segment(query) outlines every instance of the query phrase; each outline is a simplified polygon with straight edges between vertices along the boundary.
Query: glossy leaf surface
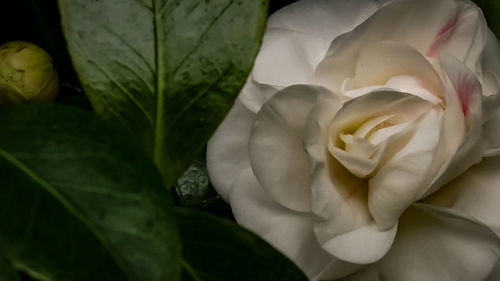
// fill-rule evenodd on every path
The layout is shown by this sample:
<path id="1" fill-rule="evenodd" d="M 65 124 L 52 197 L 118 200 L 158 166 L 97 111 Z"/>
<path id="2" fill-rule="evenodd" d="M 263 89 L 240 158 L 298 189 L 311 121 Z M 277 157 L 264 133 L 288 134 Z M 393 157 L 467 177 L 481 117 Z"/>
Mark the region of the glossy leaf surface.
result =
<path id="1" fill-rule="evenodd" d="M 110 0 L 100 1 L 74 0 L 59 0 L 63 27 L 69 50 L 76 70 L 84 88 L 95 110 L 106 119 L 111 119 L 128 129 L 155 161 L 163 176 L 166 184 L 169 188 L 201 151 L 212 134 L 232 105 L 250 70 L 260 45 L 267 14 L 268 1 L 224 0 L 205 1 L 193 0 Z"/>
<path id="2" fill-rule="evenodd" d="M 105 122 L 93 114 L 76 108 L 52 105 L 31 104 L 0 109 L 0 121 L 3 125 L 0 129 L 0 175 L 3 193 L 0 199 L 0 244 L 12 261 L 30 272 L 47 276 L 49 280 L 125 280 L 125 275 L 131 280 L 176 280 L 180 270 L 180 246 L 176 225 L 171 216 L 171 200 L 152 161 L 130 140 L 128 135 Z"/>

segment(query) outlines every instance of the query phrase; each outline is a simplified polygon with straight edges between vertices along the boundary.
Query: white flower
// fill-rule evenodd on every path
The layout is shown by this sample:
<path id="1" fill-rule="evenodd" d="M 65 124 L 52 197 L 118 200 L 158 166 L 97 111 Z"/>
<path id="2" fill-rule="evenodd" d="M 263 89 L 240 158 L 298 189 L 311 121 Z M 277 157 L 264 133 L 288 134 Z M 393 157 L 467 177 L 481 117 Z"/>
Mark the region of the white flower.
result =
<path id="1" fill-rule="evenodd" d="M 467 0 L 414 0 L 392 1 L 357 0 L 301 0 L 270 16 L 266 34 L 252 73 L 232 110 L 209 143 L 207 159 L 210 177 L 219 194 L 230 203 L 237 221 L 257 233 L 292 259 L 312 280 L 463 281 L 500 280 L 500 155 L 500 117 L 498 92 L 500 88 L 500 49 L 479 8 Z"/>

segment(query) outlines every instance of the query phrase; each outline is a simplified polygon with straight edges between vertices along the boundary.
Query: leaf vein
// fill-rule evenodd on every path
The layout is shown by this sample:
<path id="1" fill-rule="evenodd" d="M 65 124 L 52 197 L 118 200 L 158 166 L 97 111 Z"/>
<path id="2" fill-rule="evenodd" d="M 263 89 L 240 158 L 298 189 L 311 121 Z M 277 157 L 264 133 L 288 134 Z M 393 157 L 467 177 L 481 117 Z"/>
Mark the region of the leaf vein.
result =
<path id="1" fill-rule="evenodd" d="M 98 194 L 116 198 L 119 199 L 124 199 L 136 202 L 141 200 L 141 198 L 136 194 L 131 194 L 119 193 L 111 192 L 108 190 L 99 189 L 86 187 L 78 187 L 69 185 L 65 185 L 65 189 L 82 192 Z"/>
<path id="2" fill-rule="evenodd" d="M 31 230 L 34 225 L 38 214 L 38 210 L 40 201 L 40 191 L 37 191 L 35 196 L 36 196 L 34 204 L 31 207 L 29 219 L 27 220 L 26 227 L 26 231 L 25 235 L 28 236 L 31 231 Z"/>
<path id="3" fill-rule="evenodd" d="M 163 61 L 163 55 L 160 49 L 160 41 L 161 37 L 160 35 L 162 31 L 160 22 L 161 18 L 158 8 L 157 1 L 159 0 L 153 0 L 154 18 L 155 57 L 156 71 L 156 93 L 157 99 L 156 116 L 154 131 L 154 149 L 153 154 L 155 163 L 159 166 L 161 166 L 161 156 L 162 152 L 160 150 L 161 146 L 162 136 L 160 133 L 163 129 L 162 114 L 164 106 L 164 83 L 163 79 L 164 77 L 164 73 L 163 64 L 160 63 Z M 164 6 L 168 1 L 163 2 Z"/>
<path id="4" fill-rule="evenodd" d="M 221 11 L 208 26 L 203 32 L 198 40 L 198 41 L 193 49 L 188 52 L 188 53 L 174 69 L 171 75 L 171 76 L 175 76 L 176 74 L 179 70 L 194 53 L 200 48 L 202 44 L 201 44 L 206 38 L 208 34 L 211 30 L 217 23 L 224 14 L 234 2 L 234 0 L 231 0 Z"/>
<path id="5" fill-rule="evenodd" d="M 134 229 L 129 228 L 119 227 L 116 225 L 111 225 L 107 222 L 100 222 L 95 224 L 97 226 L 105 229 L 109 229 L 118 232 L 131 235 L 132 236 L 140 238 L 144 240 L 152 241 L 153 240 L 151 236 L 144 232 L 134 230 Z"/>
<path id="6" fill-rule="evenodd" d="M 93 60 L 89 58 L 89 63 L 95 66 L 109 81 L 120 89 L 120 91 L 124 93 L 126 97 L 130 99 L 143 113 L 150 124 L 153 128 L 153 123 L 152 118 L 148 111 L 144 108 L 142 104 L 140 104 L 137 100 L 129 91 L 129 90 L 120 83 L 113 79 L 110 74 L 100 66 Z"/>
<path id="7" fill-rule="evenodd" d="M 154 95 L 154 91 L 153 86 L 144 79 L 136 70 L 129 66 L 130 65 L 125 64 L 119 60 L 116 60 L 116 63 L 122 66 L 123 68 L 128 69 L 136 76 L 152 95 Z"/>
<path id="8" fill-rule="evenodd" d="M 96 222 L 88 219 L 84 217 L 82 212 L 67 198 L 59 192 L 57 190 L 53 185 L 48 182 L 29 167 L 25 165 L 21 162 L 15 157 L 6 151 L 0 148 L 0 157 L 2 157 L 8 162 L 32 179 L 33 181 L 50 194 L 59 202 L 73 215 L 81 221 L 100 241 L 111 253 L 115 257 L 116 253 L 113 246 L 109 242 L 106 236 L 98 231 Z M 127 270 L 129 267 L 125 261 L 121 258 L 115 260 L 120 266 L 123 269 Z"/>
<path id="9" fill-rule="evenodd" d="M 142 7 L 150 12 L 153 12 L 152 6 L 151 8 L 148 4 L 141 0 L 134 0 L 136 3 Z"/>
<path id="10" fill-rule="evenodd" d="M 165 7 L 166 8 L 168 3 L 171 1 L 165 0 L 164 0 L 160 7 L 159 7 L 158 12 L 160 15 L 163 11 Z"/>
<path id="11" fill-rule="evenodd" d="M 182 265 L 190 275 L 195 281 L 202 281 L 201 277 L 199 277 L 193 268 L 183 259 L 182 258 L 181 263 Z"/>
<path id="12" fill-rule="evenodd" d="M 82 221 L 102 242 L 107 241 L 105 237 L 95 230 L 90 221 L 86 219 L 76 207 L 66 198 L 62 194 L 58 192 L 54 186 L 53 186 L 29 167 L 25 165 L 21 162 L 15 157 L 6 151 L 0 148 L 0 154 L 7 162 L 11 164 L 25 174 L 54 197 L 64 206 L 68 209 L 68 211 Z M 107 243 L 104 243 L 105 246 L 108 246 Z"/>
<path id="13" fill-rule="evenodd" d="M 104 27 L 103 30 L 104 30 L 112 35 L 120 41 L 135 54 L 142 60 L 149 70 L 153 73 L 155 73 L 155 71 L 141 52 L 140 52 L 136 49 L 129 43 L 125 40 L 118 34 L 110 29 L 106 27 Z M 138 1 L 140 0 L 136 0 Z"/>
<path id="14" fill-rule="evenodd" d="M 199 95 L 186 104 L 178 114 L 176 114 L 172 120 L 171 125 L 175 124 L 176 121 L 194 104 L 195 104 L 208 93 L 215 86 L 223 79 L 225 75 L 232 67 L 232 65 L 229 65 L 220 75 L 217 79 L 208 86 L 207 89 L 203 90 Z"/>

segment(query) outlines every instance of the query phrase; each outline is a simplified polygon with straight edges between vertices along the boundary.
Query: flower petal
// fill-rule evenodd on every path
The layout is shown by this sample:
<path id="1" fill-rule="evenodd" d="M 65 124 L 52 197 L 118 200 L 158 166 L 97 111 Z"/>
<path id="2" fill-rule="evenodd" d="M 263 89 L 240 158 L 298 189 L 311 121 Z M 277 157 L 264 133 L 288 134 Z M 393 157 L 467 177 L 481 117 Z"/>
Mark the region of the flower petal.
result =
<path id="1" fill-rule="evenodd" d="M 374 262 L 382 257 L 389 249 L 396 233 L 397 225 L 386 231 L 380 231 L 373 221 L 366 207 L 366 196 L 365 194 L 366 186 L 358 179 L 352 176 L 347 171 L 342 171 L 343 167 L 339 165 L 334 171 L 337 178 L 331 179 L 329 173 L 329 169 L 324 165 L 317 163 L 312 176 L 312 187 L 313 213 L 315 217 L 314 224 L 314 230 L 317 238 L 325 250 L 337 258 L 351 263 L 366 264 Z M 343 185 L 357 188 L 357 194 L 351 196 L 350 200 L 345 200 L 339 192 L 332 187 L 332 180 L 336 186 Z"/>
<path id="2" fill-rule="evenodd" d="M 208 143 L 207 152 L 207 167 L 210 179 L 217 192 L 224 200 L 228 201 L 229 194 L 236 177 L 243 169 L 250 166 L 248 151 L 248 143 L 250 136 L 250 132 L 256 116 L 238 101 L 235 104 L 223 122 L 219 127 Z"/>
<path id="3" fill-rule="evenodd" d="M 284 208 L 274 201 L 271 198 L 259 185 L 251 169 L 247 167 L 239 176 L 230 195 L 230 201 L 234 215 L 238 223 L 253 231 L 272 245 L 283 252 L 287 256 L 291 259 L 310 277 L 318 275 L 331 261 L 332 257 L 319 246 L 312 232 L 312 225 L 310 214 L 295 212 L 288 209 Z"/>
<path id="4" fill-rule="evenodd" d="M 393 91 L 384 90 L 369 93 L 365 95 L 349 101 L 345 103 L 341 110 L 336 114 L 334 119 L 328 132 L 329 136 L 340 136 L 343 130 L 348 129 L 352 130 L 359 128 L 368 121 L 375 117 L 390 115 L 393 122 L 401 123 L 413 121 L 426 112 L 432 110 L 433 106 L 430 102 L 411 94 Z"/>
<path id="5" fill-rule="evenodd" d="M 487 279 L 484 281 L 498 281 L 498 277 L 500 276 L 500 258 L 499 260 Z"/>
<path id="6" fill-rule="evenodd" d="M 349 232 L 338 235 L 322 244 L 322 245 L 328 252 L 333 253 L 339 258 L 346 261 L 354 263 L 367 264 L 379 259 L 385 254 L 388 248 L 392 245 L 397 229 L 397 223 L 387 230 L 381 231 L 376 223 L 373 222 Z M 361 258 L 360 255 L 367 255 Z M 318 230 L 317 235 L 321 234 Z"/>
<path id="7" fill-rule="evenodd" d="M 432 104 L 416 96 L 410 94 L 391 91 L 382 91 L 378 92 L 373 92 L 347 102 L 335 117 L 330 127 L 329 132 L 331 140 L 328 146 L 329 150 L 335 158 L 341 163 L 352 173 L 361 178 L 371 176 L 375 170 L 388 155 L 388 153 L 394 154 L 393 144 L 395 140 L 389 134 L 390 128 L 383 129 L 378 133 L 372 134 L 375 142 L 377 138 L 386 139 L 380 144 L 372 158 L 364 158 L 352 153 L 348 153 L 341 149 L 344 143 L 340 137 L 345 131 L 356 130 L 360 130 L 370 124 L 379 117 L 386 116 L 390 116 L 391 121 L 400 124 L 413 121 L 425 112 L 432 108 Z M 399 133 L 393 132 L 397 140 L 401 136 L 411 132 L 413 126 L 405 126 L 400 127 L 398 126 L 392 126 L 401 131 Z M 398 143 L 395 147 L 401 147 Z"/>
<path id="8" fill-rule="evenodd" d="M 500 111 L 497 107 L 496 113 L 483 125 L 484 129 L 488 142 L 488 147 L 483 156 L 488 157 L 495 156 L 500 154 Z"/>
<path id="9" fill-rule="evenodd" d="M 320 64 L 317 69 L 321 85 L 338 92 L 345 78 L 354 76 L 355 70 L 355 59 L 364 46 L 388 40 L 407 44 L 414 48 L 424 55 L 430 53 L 429 48 L 436 49 L 431 52 L 433 57 L 443 50 L 455 56 L 472 67 L 479 63 L 480 52 L 475 49 L 482 50 L 486 32 L 484 21 L 480 10 L 469 2 L 462 1 L 458 3 L 451 0 L 410 0 L 406 1 L 395 1 L 381 8 L 367 20 L 350 32 L 336 38 L 331 45 L 324 60 Z"/>
<path id="10" fill-rule="evenodd" d="M 483 75 L 481 81 L 484 96 L 488 96 L 495 95 L 499 94 L 500 88 L 500 52 L 499 54 L 500 47 L 497 39 L 490 29 L 488 31 L 487 38 L 485 46 L 482 55 L 482 67 L 483 65 L 482 73 Z"/>
<path id="11" fill-rule="evenodd" d="M 477 165 L 472 167 L 466 172 L 442 188 L 437 192 L 431 196 L 425 199 L 426 203 L 453 209 L 469 215 L 477 219 L 488 226 L 500 236 L 500 216 L 497 215 L 500 213 L 500 205 L 498 201 L 500 197 L 500 188 L 498 188 L 500 183 L 500 156 L 486 158 Z"/>
<path id="12" fill-rule="evenodd" d="M 345 86 L 349 80 L 349 78 L 345 80 L 344 80 L 343 84 L 341 87 L 340 93 L 348 99 L 353 99 L 364 95 L 374 91 L 382 91 L 387 90 L 385 91 L 395 90 L 385 86 L 379 85 L 370 86 L 357 89 L 347 90 L 346 91 Z"/>
<path id="13" fill-rule="evenodd" d="M 489 30 L 488 37 L 485 48 L 483 52 L 483 75 L 481 83 L 483 90 L 483 95 L 487 96 L 483 100 L 483 106 L 484 110 L 489 112 L 484 113 L 487 122 L 484 126 L 488 139 L 488 150 L 484 153 L 487 157 L 500 154 L 500 126 L 498 126 L 500 119 L 499 103 L 500 101 L 500 52 L 499 54 L 500 47 L 498 41 L 493 33 Z"/>
<path id="14" fill-rule="evenodd" d="M 386 41 L 369 44 L 361 49 L 359 55 L 356 59 L 355 74 L 349 80 L 346 85 L 346 90 L 356 89 L 376 85 L 384 85 L 391 88 L 402 86 L 403 89 L 394 88 L 397 90 L 411 90 L 407 92 L 421 97 L 428 100 L 427 95 L 419 95 L 421 91 L 420 88 L 434 95 L 430 97 L 431 101 L 439 100 L 442 95 L 442 86 L 438 75 L 431 64 L 415 49 L 405 44 Z M 408 86 L 407 79 L 404 84 L 398 83 L 394 79 L 394 77 L 409 76 L 414 78 L 413 84 L 419 84 L 409 89 L 404 89 Z M 320 68 L 318 75 L 328 76 L 328 73 L 322 73 Z"/>
<path id="15" fill-rule="evenodd" d="M 397 222 L 400 216 L 412 203 L 418 199 L 417 197 L 427 186 L 425 185 L 428 174 L 434 174 L 438 171 L 430 171 L 429 169 L 434 158 L 440 135 L 440 113 L 434 110 L 430 110 L 419 122 L 419 127 L 406 145 L 384 164 L 376 174 L 369 180 L 369 187 L 368 204 L 370 212 L 379 226 L 383 229 L 387 229 L 394 226 Z"/>
<path id="16" fill-rule="evenodd" d="M 388 281 L 384 279 L 383 279 L 377 268 L 373 265 L 369 265 L 363 269 L 345 278 L 339 280 L 342 281 Z"/>
<path id="17" fill-rule="evenodd" d="M 337 280 L 340 278 L 347 276 L 352 273 L 358 271 L 367 266 L 362 264 L 356 264 L 347 262 L 334 258 L 327 266 L 319 275 L 313 278 L 313 280 Z M 368 280 L 363 280 L 366 281 Z"/>
<path id="18" fill-rule="evenodd" d="M 377 266 L 385 280 L 389 281 L 408 280 L 471 281 L 480 281 L 485 279 L 495 266 L 500 255 L 500 239 L 487 228 L 471 220 L 453 212 L 420 205 L 409 209 L 402 217 L 400 221 L 400 230 L 392 248 L 385 258 L 381 260 Z M 398 267 L 393 266 L 398 263 Z"/>
<path id="19" fill-rule="evenodd" d="M 242 103 L 255 113 L 258 111 L 267 98 L 262 98 L 273 94 L 279 89 L 295 84 L 313 84 L 316 67 L 325 55 L 332 40 L 339 35 L 352 29 L 372 14 L 382 5 L 382 1 L 362 0 L 341 1 L 335 0 L 302 0 L 285 7 L 271 15 L 268 21 L 267 28 L 260 51 L 255 61 L 251 76 L 240 96 Z"/>
<path id="20" fill-rule="evenodd" d="M 431 184 L 446 171 L 447 167 L 464 141 L 464 137 L 466 133 L 466 119 L 464 115 L 462 105 L 458 94 L 453 83 L 447 75 L 443 75 L 444 95 L 444 101 L 445 105 L 443 115 L 440 121 L 441 131 L 438 145 L 436 149 L 436 153 L 429 170 L 434 171 L 439 170 L 437 174 L 433 172 L 429 174 L 425 183 L 426 188 L 422 189 L 422 193 L 416 196 L 417 200 L 422 198 L 434 192 L 441 186 Z M 463 65 L 457 62 L 456 68 L 464 69 Z M 446 69 L 451 66 L 444 63 Z M 452 78 L 458 80 L 458 74 Z M 473 76 L 470 71 L 464 71 Z M 481 93 L 477 92 L 473 95 L 478 95 Z M 452 60 L 452 62 L 456 62 L 456 60 Z"/>
<path id="21" fill-rule="evenodd" d="M 482 53 L 485 47 L 488 35 L 488 30 L 486 21 L 481 10 L 470 1 L 458 0 L 456 2 L 457 6 L 456 13 L 440 31 L 434 38 L 427 51 L 426 56 L 431 58 L 436 57 L 441 53 L 447 53 L 455 57 L 476 75 L 481 76 L 482 72 L 481 64 L 482 58 Z"/>
<path id="22" fill-rule="evenodd" d="M 281 9 L 270 16 L 268 23 L 268 28 L 274 28 L 285 29 L 316 36 L 330 41 L 339 35 L 351 30 L 375 12 L 380 5 L 377 1 L 369 0 L 352 0 L 348 1 L 336 0 L 302 0 L 296 2 Z"/>
<path id="23" fill-rule="evenodd" d="M 385 257 L 371 267 L 342 280 L 346 281 L 377 280 L 391 281 L 412 280 L 425 281 L 429 280 L 450 281 L 481 281 L 486 279 L 495 267 L 500 256 L 500 240 L 487 228 L 457 213 L 421 204 L 417 204 L 406 211 L 400 219 L 398 234 L 391 249 Z"/>
<path id="24" fill-rule="evenodd" d="M 250 74 L 237 99 L 249 110 L 256 115 L 264 103 L 283 87 L 272 86 L 265 84 L 260 83 L 254 80 Z"/>
<path id="25" fill-rule="evenodd" d="M 332 157 L 328 151 L 327 146 L 329 139 L 328 127 L 332 119 L 340 116 L 340 123 L 351 121 L 346 116 L 345 121 L 342 114 L 333 109 L 336 105 L 336 101 L 325 98 L 316 103 L 307 121 L 304 142 L 306 149 L 311 157 L 313 171 L 311 176 L 312 204 L 312 210 L 314 217 L 314 230 L 319 242 L 329 253 L 342 260 L 354 263 L 365 264 L 373 262 L 383 257 L 390 247 L 396 232 L 396 226 L 386 231 L 381 231 L 373 224 L 373 220 L 367 206 L 367 194 L 368 190 L 366 180 L 360 179 L 351 174 L 347 169 Z M 371 102 L 361 104 L 352 110 L 354 114 L 367 114 L 367 118 L 360 116 L 359 120 L 366 119 L 375 112 L 390 108 L 391 103 L 387 101 L 388 96 L 396 95 L 401 99 L 391 105 L 398 104 L 407 109 L 404 105 L 413 99 L 420 101 L 418 97 L 402 93 L 385 93 L 376 92 L 361 98 L 369 97 Z M 422 104 L 414 103 L 412 109 L 416 111 L 428 109 L 428 103 L 423 100 Z M 409 118 L 414 112 L 406 110 L 402 115 Z M 348 108 L 345 104 L 342 110 L 346 113 Z M 351 105 L 357 101 L 350 101 Z"/>
<path id="26" fill-rule="evenodd" d="M 310 163 L 309 157 L 303 148 L 302 139 L 306 118 L 316 101 L 318 95 L 334 96 L 331 92 L 321 87 L 304 85 L 296 85 L 284 89 L 276 94 L 262 107 L 257 116 L 254 129 L 252 131 L 249 143 L 250 159 L 253 170 L 261 186 L 280 204 L 295 211 L 310 212 L 310 187 L 309 183 Z"/>
<path id="27" fill-rule="evenodd" d="M 455 119 L 446 124 L 445 131 L 441 139 L 448 142 L 445 146 L 452 148 L 456 145 L 456 139 L 462 139 L 459 146 L 454 153 L 452 157 L 438 165 L 442 167 L 438 174 L 434 177 L 424 195 L 419 197 L 422 198 L 436 191 L 445 184 L 465 171 L 474 164 L 478 163 L 482 158 L 483 153 L 486 151 L 488 139 L 485 136 L 482 125 L 483 119 L 483 114 L 481 102 L 481 87 L 474 74 L 466 68 L 456 58 L 443 53 L 440 57 L 440 62 L 442 67 L 450 81 L 454 89 L 455 97 L 451 96 L 448 91 L 449 102 L 446 111 L 449 112 L 453 111 L 462 113 L 463 118 L 455 114 Z M 465 133 L 461 130 L 465 125 Z M 451 101 L 454 97 L 458 102 Z M 464 133 L 463 138 L 459 137 Z M 448 153 L 453 152 L 451 149 Z"/>
<path id="28" fill-rule="evenodd" d="M 284 87 L 296 84 L 310 84 L 313 80 L 314 70 L 328 49 L 329 41 L 307 34 L 281 29 L 268 29 L 265 33 L 260 51 L 255 61 L 254 67 L 252 71 L 252 76 L 255 81 L 273 86 L 279 86 Z"/>
<path id="29" fill-rule="evenodd" d="M 427 100 L 433 104 L 437 105 L 442 103 L 444 101 L 437 95 L 432 93 L 426 89 L 421 80 L 413 76 L 405 75 L 397 75 L 399 76 L 394 76 L 388 80 L 385 86 L 399 91 L 413 94 Z"/>

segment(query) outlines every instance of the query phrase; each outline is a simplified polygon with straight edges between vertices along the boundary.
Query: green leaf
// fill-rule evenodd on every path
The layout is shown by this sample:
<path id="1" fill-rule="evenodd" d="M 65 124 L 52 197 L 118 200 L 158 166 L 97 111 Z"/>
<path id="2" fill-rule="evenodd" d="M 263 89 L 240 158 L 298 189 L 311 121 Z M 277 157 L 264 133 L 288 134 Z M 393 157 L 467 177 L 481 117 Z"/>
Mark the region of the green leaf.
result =
<path id="1" fill-rule="evenodd" d="M 4 256 L 2 252 L 0 252 L 0 280 L 3 281 L 20 281 L 20 279 L 16 271 L 13 266 L 8 259 Z M 0 249 L 1 251 L 1 246 Z"/>
<path id="2" fill-rule="evenodd" d="M 86 281 L 90 280 L 129 281 L 125 274 L 119 267 L 98 239 L 80 220 L 68 212 L 66 208 L 51 195 L 38 188 L 34 188 L 35 182 L 25 176 L 22 171 L 8 167 L 4 161 L 0 161 L 2 180 L 5 172 L 9 174 L 5 181 L 10 185 L 2 186 L 4 192 L 0 200 L 0 247 L 9 257 L 19 270 L 26 272 L 35 279 L 46 281 Z M 17 186 L 11 186 L 14 181 Z"/>
<path id="3" fill-rule="evenodd" d="M 176 214 L 179 224 L 183 247 L 182 251 L 184 262 L 183 280 L 203 281 L 222 280 L 255 281 L 285 280 L 290 281 L 308 281 L 307 277 L 287 258 L 257 236 L 232 222 L 203 212 L 196 211 L 192 209 L 176 208 Z"/>
<path id="4" fill-rule="evenodd" d="M 180 273 L 180 244 L 176 225 L 172 215 L 170 198 L 152 161 L 143 154 L 138 146 L 128 140 L 129 136 L 90 113 L 79 109 L 55 105 L 32 104 L 6 108 L 0 111 L 0 177 L 2 181 L 2 195 L 0 199 L 0 245 L 14 264 L 26 270 L 33 276 L 41 276 L 48 280 L 177 280 Z"/>
<path id="5" fill-rule="evenodd" d="M 111 0 L 99 1 L 77 0 L 59 0 L 63 27 L 71 57 L 84 89 L 97 113 L 126 127 L 137 139 L 157 164 L 168 187 L 172 187 L 176 180 L 202 150 L 210 136 L 229 110 L 250 71 L 264 33 L 268 0 L 249 1 L 245 0 Z"/>

